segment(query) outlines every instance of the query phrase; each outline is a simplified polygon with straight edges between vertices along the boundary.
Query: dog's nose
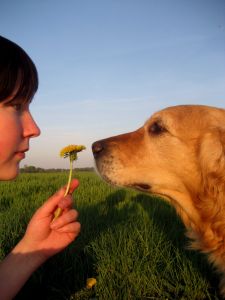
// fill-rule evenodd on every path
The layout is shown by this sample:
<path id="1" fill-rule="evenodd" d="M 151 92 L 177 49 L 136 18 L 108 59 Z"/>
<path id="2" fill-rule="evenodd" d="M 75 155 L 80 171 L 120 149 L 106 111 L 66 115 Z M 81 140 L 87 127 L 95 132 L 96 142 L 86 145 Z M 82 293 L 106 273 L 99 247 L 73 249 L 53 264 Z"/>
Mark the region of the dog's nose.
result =
<path id="1" fill-rule="evenodd" d="M 104 145 L 103 142 L 99 141 L 95 142 L 92 144 L 92 151 L 95 158 L 96 158 L 102 153 L 104 149 Z"/>

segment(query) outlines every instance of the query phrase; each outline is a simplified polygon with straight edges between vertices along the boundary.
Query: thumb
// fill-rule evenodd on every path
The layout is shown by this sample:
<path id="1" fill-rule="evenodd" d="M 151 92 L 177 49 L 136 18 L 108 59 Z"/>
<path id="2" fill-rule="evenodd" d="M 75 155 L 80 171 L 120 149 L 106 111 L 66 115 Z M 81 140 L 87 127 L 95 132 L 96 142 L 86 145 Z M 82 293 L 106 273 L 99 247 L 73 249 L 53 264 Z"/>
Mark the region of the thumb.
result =
<path id="1" fill-rule="evenodd" d="M 45 215 L 46 216 L 52 214 L 53 212 L 56 208 L 58 204 L 64 197 L 66 187 L 64 186 L 48 199 L 39 209 L 39 213 L 41 213 Z M 69 194 L 72 194 L 75 189 L 79 186 L 79 182 L 77 179 L 73 179 L 71 182 L 69 192 Z"/>

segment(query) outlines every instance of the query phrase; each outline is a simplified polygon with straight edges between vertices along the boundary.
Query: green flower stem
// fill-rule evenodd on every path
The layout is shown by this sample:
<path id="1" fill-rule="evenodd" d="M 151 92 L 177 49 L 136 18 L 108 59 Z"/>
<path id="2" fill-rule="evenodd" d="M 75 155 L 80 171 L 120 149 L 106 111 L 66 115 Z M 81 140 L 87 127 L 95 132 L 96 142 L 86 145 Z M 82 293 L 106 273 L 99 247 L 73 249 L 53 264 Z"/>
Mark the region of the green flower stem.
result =
<path id="1" fill-rule="evenodd" d="M 72 178 L 73 164 L 73 160 L 70 159 L 70 169 L 68 182 L 66 191 L 64 195 L 65 196 L 68 194 Z"/>
<path id="2" fill-rule="evenodd" d="M 73 164 L 73 159 L 70 158 L 70 169 L 68 181 L 66 191 L 64 195 L 64 197 L 68 194 L 72 178 Z M 54 217 L 52 221 L 52 222 L 60 216 L 62 212 L 62 210 L 59 206 L 55 211 L 54 213 Z"/>

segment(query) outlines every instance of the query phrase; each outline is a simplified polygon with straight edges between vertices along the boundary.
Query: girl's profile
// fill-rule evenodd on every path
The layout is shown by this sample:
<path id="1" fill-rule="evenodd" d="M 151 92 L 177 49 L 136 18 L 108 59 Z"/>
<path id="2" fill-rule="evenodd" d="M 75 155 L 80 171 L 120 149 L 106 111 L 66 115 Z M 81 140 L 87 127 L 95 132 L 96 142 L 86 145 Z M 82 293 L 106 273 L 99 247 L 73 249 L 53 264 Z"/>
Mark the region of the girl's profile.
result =
<path id="1" fill-rule="evenodd" d="M 30 139 L 40 136 L 40 129 L 34 120 L 30 111 L 30 105 L 35 94 L 38 88 L 38 73 L 35 65 L 26 52 L 18 45 L 4 37 L 0 36 L 0 180 L 12 180 L 18 176 L 20 162 L 26 157 L 26 152 L 30 150 Z M 33 272 L 50 257 L 62 250 L 72 242 L 78 235 L 80 231 L 80 224 L 77 220 L 78 212 L 72 208 L 72 192 L 78 187 L 79 182 L 75 179 L 71 181 L 69 194 L 64 197 L 66 187 L 62 188 L 53 195 L 35 212 L 28 225 L 25 233 L 17 245 L 11 251 L 0 264 L 0 290 L 1 300 L 12 299 L 18 292 Z M 54 212 L 57 207 L 61 208 L 62 213 L 58 219 L 52 222 L 54 216 Z"/>

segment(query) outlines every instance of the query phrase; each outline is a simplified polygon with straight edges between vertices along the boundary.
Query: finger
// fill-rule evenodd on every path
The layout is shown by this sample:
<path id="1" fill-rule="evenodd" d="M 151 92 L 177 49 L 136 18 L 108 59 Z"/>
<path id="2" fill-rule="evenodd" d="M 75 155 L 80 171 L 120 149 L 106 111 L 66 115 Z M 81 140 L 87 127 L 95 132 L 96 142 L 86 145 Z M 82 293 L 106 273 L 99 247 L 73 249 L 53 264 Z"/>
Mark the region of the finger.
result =
<path id="1" fill-rule="evenodd" d="M 78 222 L 73 222 L 71 223 L 70 223 L 58 229 L 57 228 L 57 232 L 64 233 L 71 233 L 75 234 L 76 237 L 80 232 L 81 228 L 81 224 Z"/>
<path id="2" fill-rule="evenodd" d="M 58 204 L 58 208 L 59 207 L 64 210 L 70 208 L 71 208 L 73 201 L 73 200 L 71 195 L 68 195 L 66 196 L 61 200 L 60 201 Z"/>
<path id="3" fill-rule="evenodd" d="M 66 187 L 63 187 L 48 199 L 39 209 L 39 214 L 40 212 L 46 215 L 52 214 L 55 209 L 60 201 L 61 200 L 64 198 L 65 188 Z M 80 182 L 76 179 L 73 179 L 71 182 L 71 184 L 70 189 L 71 193 L 78 187 L 79 183 Z"/>
<path id="4" fill-rule="evenodd" d="M 75 189 L 79 186 L 79 181 L 76 179 L 72 179 L 70 186 L 70 188 L 68 194 L 72 194 Z"/>
<path id="5" fill-rule="evenodd" d="M 57 229 L 62 227 L 65 226 L 65 225 L 75 221 L 78 217 L 78 212 L 76 210 L 72 209 L 67 212 L 63 214 L 57 219 L 52 222 L 50 226 L 52 230 L 53 229 Z"/>

